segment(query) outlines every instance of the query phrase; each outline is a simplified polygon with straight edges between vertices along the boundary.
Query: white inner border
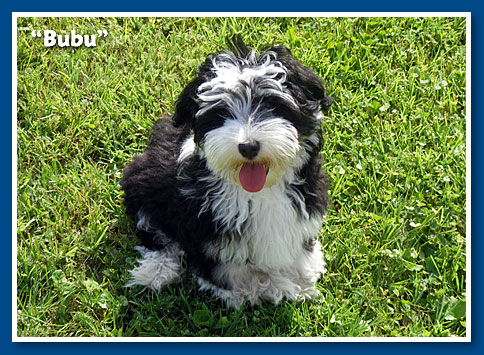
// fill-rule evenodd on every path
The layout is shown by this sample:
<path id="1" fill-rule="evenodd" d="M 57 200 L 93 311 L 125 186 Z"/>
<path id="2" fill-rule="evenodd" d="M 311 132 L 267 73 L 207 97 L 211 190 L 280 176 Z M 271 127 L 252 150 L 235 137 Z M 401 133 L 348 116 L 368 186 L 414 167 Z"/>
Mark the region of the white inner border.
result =
<path id="1" fill-rule="evenodd" d="M 315 12 L 277 12 L 271 13 L 249 12 L 218 12 L 209 14 L 189 12 L 171 12 L 167 13 L 149 12 L 136 12 L 132 13 L 120 12 L 12 12 L 12 342 L 19 342 L 183 342 L 310 342 L 471 342 L 471 219 L 471 73 L 471 12 L 331 12 L 327 13 Z M 206 337 L 141 337 L 137 338 L 123 337 L 102 338 L 66 337 L 17 337 L 17 225 L 17 89 L 17 19 L 23 17 L 263 17 L 269 17 L 466 17 L 466 152 L 466 270 L 467 274 L 466 283 L 466 337 L 460 337 L 349 337 L 285 337 Z"/>

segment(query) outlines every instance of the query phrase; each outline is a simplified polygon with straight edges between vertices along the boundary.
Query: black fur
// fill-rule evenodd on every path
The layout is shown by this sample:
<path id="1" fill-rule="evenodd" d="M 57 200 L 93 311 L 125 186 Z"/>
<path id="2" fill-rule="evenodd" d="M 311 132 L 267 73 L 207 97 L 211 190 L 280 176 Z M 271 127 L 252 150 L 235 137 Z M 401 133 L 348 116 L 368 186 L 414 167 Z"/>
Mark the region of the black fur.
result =
<path id="1" fill-rule="evenodd" d="M 180 244 L 186 253 L 188 265 L 191 270 L 203 277 L 210 278 L 210 273 L 214 262 L 206 258 L 200 251 L 205 242 L 218 237 L 211 215 L 203 212 L 199 217 L 200 205 L 200 199 L 196 198 L 187 199 L 181 196 L 178 190 L 186 185 L 197 186 L 203 191 L 203 183 L 198 180 L 201 176 L 209 175 L 204 162 L 195 159 L 186 166 L 186 172 L 191 179 L 183 181 L 177 178 L 176 162 L 181 144 L 182 130 L 173 127 L 168 119 L 160 119 L 153 127 L 153 137 L 149 146 L 143 155 L 136 158 L 126 168 L 120 184 L 125 192 L 125 203 L 128 213 L 137 221 L 137 213 L 142 209 L 150 218 L 150 225 L 155 230 L 160 230 L 170 238 Z M 143 245 L 150 249 L 161 249 L 165 246 L 159 239 L 155 238 L 156 233 L 139 230 L 139 236 Z"/>

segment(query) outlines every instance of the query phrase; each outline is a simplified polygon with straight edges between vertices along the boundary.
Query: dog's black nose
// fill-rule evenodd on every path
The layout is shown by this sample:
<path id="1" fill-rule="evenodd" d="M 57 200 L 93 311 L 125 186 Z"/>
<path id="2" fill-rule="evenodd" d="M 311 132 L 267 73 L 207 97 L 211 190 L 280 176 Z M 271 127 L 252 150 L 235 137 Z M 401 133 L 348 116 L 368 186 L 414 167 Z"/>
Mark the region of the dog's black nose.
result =
<path id="1" fill-rule="evenodd" d="M 250 142 L 238 144 L 238 147 L 240 154 L 244 157 L 251 160 L 255 158 L 259 152 L 260 150 L 260 143 L 257 141 L 248 141 Z"/>

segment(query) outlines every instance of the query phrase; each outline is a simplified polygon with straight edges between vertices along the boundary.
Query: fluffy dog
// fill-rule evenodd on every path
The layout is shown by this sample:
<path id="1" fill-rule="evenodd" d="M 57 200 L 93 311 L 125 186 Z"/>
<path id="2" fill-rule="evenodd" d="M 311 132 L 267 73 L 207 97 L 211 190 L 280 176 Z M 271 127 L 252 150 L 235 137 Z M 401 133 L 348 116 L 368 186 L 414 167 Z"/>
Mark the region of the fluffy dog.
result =
<path id="1" fill-rule="evenodd" d="M 245 300 L 255 305 L 264 300 L 277 304 L 283 297 L 289 300 L 308 299 L 318 295 L 315 284 L 325 270 L 321 246 L 317 238 L 324 214 L 328 206 L 327 181 L 321 170 L 320 152 L 322 143 L 321 127 L 322 113 L 329 109 L 332 99 L 327 97 L 319 77 L 295 59 L 286 47 L 276 46 L 262 52 L 248 49 L 239 38 L 234 38 L 230 50 L 209 55 L 199 67 L 197 75 L 184 89 L 178 99 L 172 119 L 161 119 L 154 124 L 151 141 L 146 151 L 127 166 L 121 181 L 128 214 L 134 217 L 143 247 L 136 247 L 142 256 L 127 285 L 141 285 L 158 291 L 165 285 L 177 281 L 184 272 L 182 258 L 186 259 L 187 268 L 195 275 L 202 290 L 210 290 L 230 306 L 239 307 Z"/>

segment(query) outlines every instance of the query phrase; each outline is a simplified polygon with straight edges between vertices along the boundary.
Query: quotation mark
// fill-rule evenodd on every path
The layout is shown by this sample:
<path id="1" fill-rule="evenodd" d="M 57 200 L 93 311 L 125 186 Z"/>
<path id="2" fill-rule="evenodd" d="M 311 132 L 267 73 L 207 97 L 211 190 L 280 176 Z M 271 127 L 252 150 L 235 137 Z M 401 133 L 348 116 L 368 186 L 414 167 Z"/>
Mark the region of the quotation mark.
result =
<path id="1" fill-rule="evenodd" d="M 41 38 L 39 37 L 42 37 L 41 31 L 39 30 L 37 31 L 33 30 L 32 32 L 32 36 L 33 38 L 37 37 Z"/>
<path id="2" fill-rule="evenodd" d="M 97 32 L 101 38 L 101 36 L 106 37 L 107 37 L 108 33 L 108 32 L 109 31 L 105 30 L 100 31 L 102 30 L 97 30 Z"/>

